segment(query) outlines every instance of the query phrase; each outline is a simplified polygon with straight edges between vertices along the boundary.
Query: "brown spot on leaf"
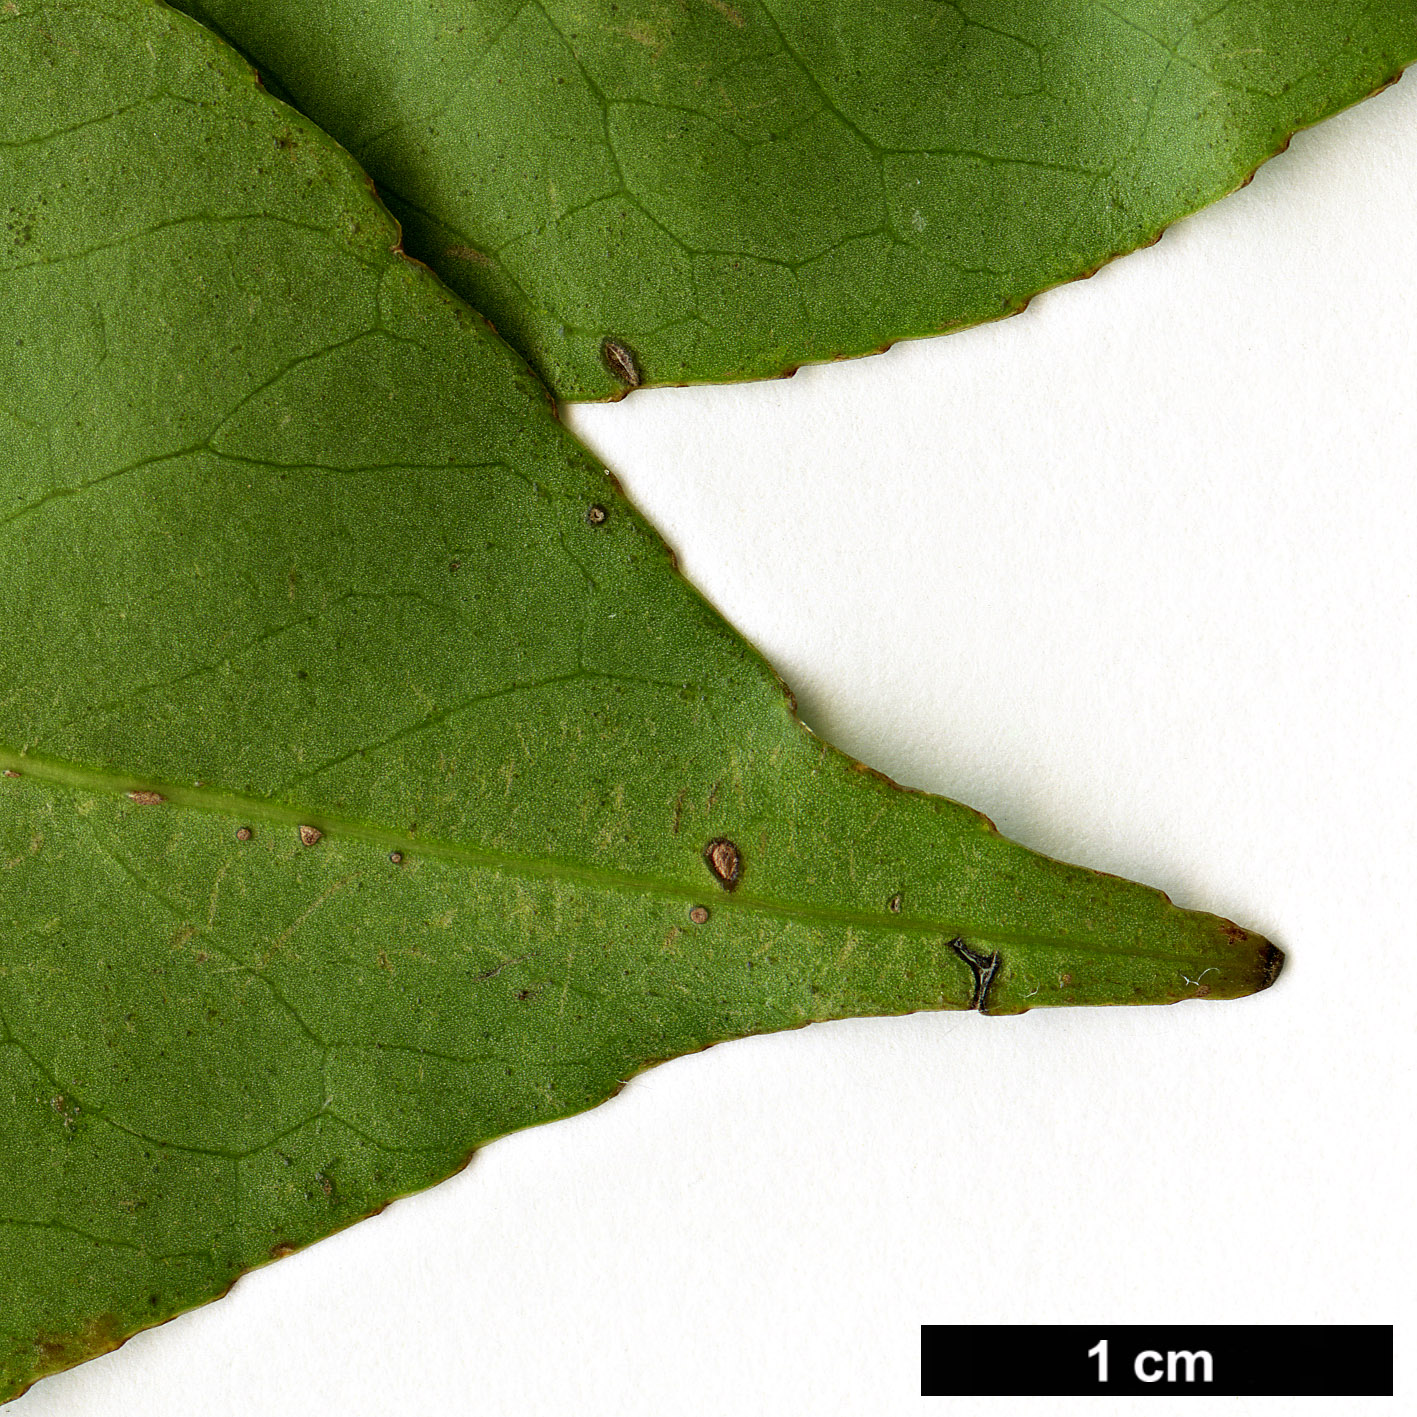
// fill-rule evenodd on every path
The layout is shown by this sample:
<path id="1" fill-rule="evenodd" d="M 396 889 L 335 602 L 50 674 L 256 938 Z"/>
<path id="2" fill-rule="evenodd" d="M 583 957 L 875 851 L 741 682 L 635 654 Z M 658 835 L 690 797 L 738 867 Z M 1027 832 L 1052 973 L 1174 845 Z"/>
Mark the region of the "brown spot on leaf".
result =
<path id="1" fill-rule="evenodd" d="M 149 790 L 139 790 L 126 793 L 129 800 L 138 805 L 147 806 L 161 805 L 166 799 L 160 794 Z"/>
<path id="2" fill-rule="evenodd" d="M 7 778 L 18 778 L 22 775 L 18 771 L 8 768 L 3 771 L 3 776 Z"/>
<path id="3" fill-rule="evenodd" d="M 299 830 L 300 841 L 307 847 L 312 847 L 321 840 L 323 833 L 315 827 L 310 825 L 300 825 Z"/>
<path id="4" fill-rule="evenodd" d="M 691 922 L 697 925 L 701 925 L 707 923 L 710 914 L 707 908 L 701 905 L 692 907 L 689 913 L 689 918 Z"/>
<path id="5" fill-rule="evenodd" d="M 643 380 L 633 351 L 622 342 L 607 336 L 601 344 L 601 358 L 614 377 L 631 389 L 639 387 Z"/>
<path id="6" fill-rule="evenodd" d="M 894 914 L 901 913 L 903 902 L 902 894 L 898 892 L 891 897 L 887 903 L 887 907 L 890 912 Z"/>
<path id="7" fill-rule="evenodd" d="M 246 842 L 251 840 L 253 836 L 252 830 L 248 827 L 243 826 L 237 830 L 236 837 L 238 841 Z"/>
<path id="8" fill-rule="evenodd" d="M 587 510 L 586 520 L 593 527 L 601 526 L 606 522 L 608 515 L 606 508 L 600 504 L 594 504 Z"/>
<path id="9" fill-rule="evenodd" d="M 295 1253 L 295 1246 L 286 1242 L 278 1242 L 270 1247 L 269 1253 L 271 1260 L 279 1260 Z"/>
<path id="10" fill-rule="evenodd" d="M 402 864 L 404 858 L 402 853 L 398 851 L 394 851 L 389 854 L 389 859 L 392 864 L 397 865 Z"/>
<path id="11" fill-rule="evenodd" d="M 741 855 L 737 846 L 731 841 L 725 838 L 719 838 L 710 842 L 705 848 L 704 859 L 710 870 L 725 889 L 732 890 L 740 880 L 742 865 Z"/>

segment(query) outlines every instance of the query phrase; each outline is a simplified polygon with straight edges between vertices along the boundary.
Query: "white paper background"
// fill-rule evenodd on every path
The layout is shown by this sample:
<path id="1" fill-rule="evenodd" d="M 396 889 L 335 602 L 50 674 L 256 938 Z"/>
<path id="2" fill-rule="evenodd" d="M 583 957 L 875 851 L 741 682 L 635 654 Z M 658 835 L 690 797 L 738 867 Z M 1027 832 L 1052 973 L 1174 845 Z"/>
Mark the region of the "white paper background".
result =
<path id="1" fill-rule="evenodd" d="M 650 1072 L 596 1112 L 493 1144 L 457 1179 L 239 1283 L 231 1296 L 31 1391 L 16 1417 L 435 1414 L 1071 1412 L 1081 1404 L 919 1399 L 918 1324 L 941 1322 L 1399 1322 L 1399 1393 L 1413 1372 L 1413 879 L 1417 858 L 1414 566 L 1417 562 L 1417 83 L 1410 81 L 1296 141 L 1248 190 L 1173 229 L 1160 245 L 1039 300 L 1021 319 L 752 387 L 652 392 L 569 415 L 681 553 L 688 574 L 778 664 L 815 730 L 903 782 L 965 799 L 1029 846 L 1146 881 L 1273 935 L 1291 954 L 1280 986 L 1252 1001 L 1134 1010 L 1037 1012 L 1014 1020 L 952 1014 L 836 1024 L 723 1046 Z M 1233 1402 L 1248 1414 L 1296 1405 Z"/>

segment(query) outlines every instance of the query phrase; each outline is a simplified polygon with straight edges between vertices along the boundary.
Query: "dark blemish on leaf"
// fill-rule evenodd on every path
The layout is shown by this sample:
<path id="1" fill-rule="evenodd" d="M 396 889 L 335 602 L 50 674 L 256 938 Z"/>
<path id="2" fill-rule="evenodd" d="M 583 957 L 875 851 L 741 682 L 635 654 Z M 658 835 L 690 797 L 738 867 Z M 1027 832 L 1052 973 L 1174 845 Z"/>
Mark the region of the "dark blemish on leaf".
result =
<path id="1" fill-rule="evenodd" d="M 165 799 L 161 794 L 148 790 L 136 790 L 126 794 L 129 800 L 138 805 L 149 806 L 164 804 Z"/>
<path id="2" fill-rule="evenodd" d="M 454 560 L 449 563 L 449 573 L 457 573 L 461 568 L 461 562 L 457 560 Z"/>
<path id="3" fill-rule="evenodd" d="M 6 768 L 3 773 L 4 777 L 13 779 L 18 778 L 22 775 L 19 772 L 10 768 Z"/>
<path id="4" fill-rule="evenodd" d="M 600 504 L 593 504 L 586 513 L 586 520 L 593 527 L 601 526 L 606 522 L 608 515 L 606 508 Z"/>
<path id="5" fill-rule="evenodd" d="M 898 892 L 891 897 L 887 903 L 887 907 L 890 912 L 894 914 L 901 913 L 903 901 L 901 893 Z"/>
<path id="6" fill-rule="evenodd" d="M 626 344 L 607 336 L 601 344 L 601 358 L 614 377 L 631 389 L 639 387 L 643 380 L 633 351 Z"/>
<path id="7" fill-rule="evenodd" d="M 308 847 L 312 847 L 321 840 L 323 833 L 312 825 L 300 825 L 299 830 L 300 841 Z"/>
<path id="8" fill-rule="evenodd" d="M 524 954 L 504 960 L 496 966 L 472 977 L 475 982 L 480 982 L 496 976 L 510 965 L 535 956 L 540 951 L 530 951 Z"/>
<path id="9" fill-rule="evenodd" d="M 962 939 L 958 937 L 948 942 L 948 946 L 969 966 L 974 976 L 975 988 L 969 1007 L 982 1013 L 987 1012 L 988 991 L 997 973 L 1001 958 L 997 952 L 986 955 L 968 946 Z"/>
<path id="10" fill-rule="evenodd" d="M 389 861 L 396 866 L 402 864 L 404 858 L 401 852 L 394 851 L 389 854 Z"/>
<path id="11" fill-rule="evenodd" d="M 742 861 L 738 847 L 731 840 L 719 838 L 709 842 L 704 851 L 704 859 L 710 870 L 727 891 L 734 889 L 741 877 Z"/>
<path id="12" fill-rule="evenodd" d="M 248 827 L 240 827 L 235 834 L 238 841 L 246 842 L 251 840 L 253 836 L 252 830 Z"/>
<path id="13" fill-rule="evenodd" d="M 333 1192 L 333 1185 L 330 1179 L 322 1173 L 316 1173 L 315 1179 L 324 1195 L 328 1198 L 332 1196 Z"/>
<path id="14" fill-rule="evenodd" d="M 304 670 L 297 670 L 296 675 L 297 679 L 303 681 L 308 679 L 308 672 Z"/>
<path id="15" fill-rule="evenodd" d="M 691 922 L 697 925 L 701 925 L 707 923 L 709 916 L 709 912 L 707 908 L 703 906 L 694 906 L 689 913 L 689 918 Z"/>
<path id="16" fill-rule="evenodd" d="M 282 1259 L 295 1253 L 295 1246 L 285 1242 L 278 1242 L 270 1247 L 269 1255 L 272 1260 Z"/>
<path id="17" fill-rule="evenodd" d="M 1284 951 L 1272 943 L 1267 943 L 1261 958 L 1261 989 L 1266 989 L 1273 985 L 1283 970 L 1285 959 Z"/>

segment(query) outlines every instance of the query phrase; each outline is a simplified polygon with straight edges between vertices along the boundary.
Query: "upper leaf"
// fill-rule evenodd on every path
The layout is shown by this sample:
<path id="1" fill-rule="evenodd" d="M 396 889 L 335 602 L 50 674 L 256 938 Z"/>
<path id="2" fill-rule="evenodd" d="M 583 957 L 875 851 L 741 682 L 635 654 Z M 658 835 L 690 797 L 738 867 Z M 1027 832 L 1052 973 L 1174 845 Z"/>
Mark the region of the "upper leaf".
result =
<path id="1" fill-rule="evenodd" d="M 1015 312 L 1037 293 L 1155 239 L 1170 222 L 1235 188 L 1294 133 L 1390 82 L 1417 53 L 1417 5 L 1403 0 L 792 0 L 328 0 L 178 0 L 245 50 L 268 78 L 361 160 L 404 225 L 408 248 L 485 313 L 562 398 L 615 397 L 634 384 L 758 378 Z"/>
<path id="2" fill-rule="evenodd" d="M 651 1062 L 744 1034 L 849 1014 L 1235 997 L 1271 982 L 1279 952 L 1230 923 L 1177 909 L 1158 893 L 1032 855 L 958 803 L 903 791 L 806 734 L 771 670 L 678 575 L 669 552 L 596 462 L 558 425 L 538 379 L 461 301 L 397 251 L 398 231 L 347 154 L 261 89 L 224 43 L 152 0 L 7 0 L 0 12 L 0 535 L 0 1216 L 0 1397 L 224 1290 L 237 1275 L 450 1173 L 488 1138 L 596 1104 Z"/>

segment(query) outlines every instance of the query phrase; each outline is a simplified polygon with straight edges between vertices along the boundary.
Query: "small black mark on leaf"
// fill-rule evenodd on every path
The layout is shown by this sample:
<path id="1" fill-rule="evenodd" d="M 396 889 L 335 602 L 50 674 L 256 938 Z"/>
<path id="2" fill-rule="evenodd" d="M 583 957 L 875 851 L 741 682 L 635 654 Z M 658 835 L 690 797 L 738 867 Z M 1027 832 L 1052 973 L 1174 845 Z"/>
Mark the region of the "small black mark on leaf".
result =
<path id="1" fill-rule="evenodd" d="M 1284 952 L 1278 947 L 1271 943 L 1266 946 L 1262 956 L 1262 980 L 1260 988 L 1270 988 L 1283 970 L 1285 959 Z"/>
<path id="2" fill-rule="evenodd" d="M 246 842 L 251 840 L 253 836 L 252 830 L 248 827 L 243 826 L 237 830 L 236 835 L 238 841 Z"/>
<path id="3" fill-rule="evenodd" d="M 626 344 L 607 336 L 601 344 L 601 355 L 604 362 L 614 377 L 631 389 L 639 387 L 643 380 L 633 351 Z"/>
<path id="4" fill-rule="evenodd" d="M 903 903 L 902 894 L 897 892 L 888 900 L 887 907 L 891 913 L 898 914 L 901 912 Z"/>
<path id="5" fill-rule="evenodd" d="M 950 947 L 970 968 L 974 975 L 975 987 L 970 1008 L 983 1013 L 988 1011 L 988 993 L 1000 965 L 999 953 L 985 954 L 969 946 L 959 937 L 948 942 Z"/>
<path id="6" fill-rule="evenodd" d="M 166 800 L 161 794 L 148 790 L 136 790 L 126 794 L 130 801 L 138 805 L 146 806 L 159 805 Z"/>
<path id="7" fill-rule="evenodd" d="M 449 569 L 450 573 L 457 573 L 461 568 L 461 562 L 457 560 L 454 560 L 449 563 Z"/>
<path id="8" fill-rule="evenodd" d="M 696 905 L 689 911 L 689 918 L 691 922 L 697 925 L 701 925 L 707 923 L 710 914 L 707 908 L 700 905 Z"/>
<path id="9" fill-rule="evenodd" d="M 710 842 L 704 850 L 704 859 L 710 870 L 725 889 L 732 890 L 741 878 L 742 860 L 738 847 L 731 841 L 725 838 L 719 838 Z"/>
<path id="10" fill-rule="evenodd" d="M 300 841 L 308 847 L 312 847 L 321 840 L 323 833 L 315 827 L 310 825 L 300 825 L 299 830 Z"/>

